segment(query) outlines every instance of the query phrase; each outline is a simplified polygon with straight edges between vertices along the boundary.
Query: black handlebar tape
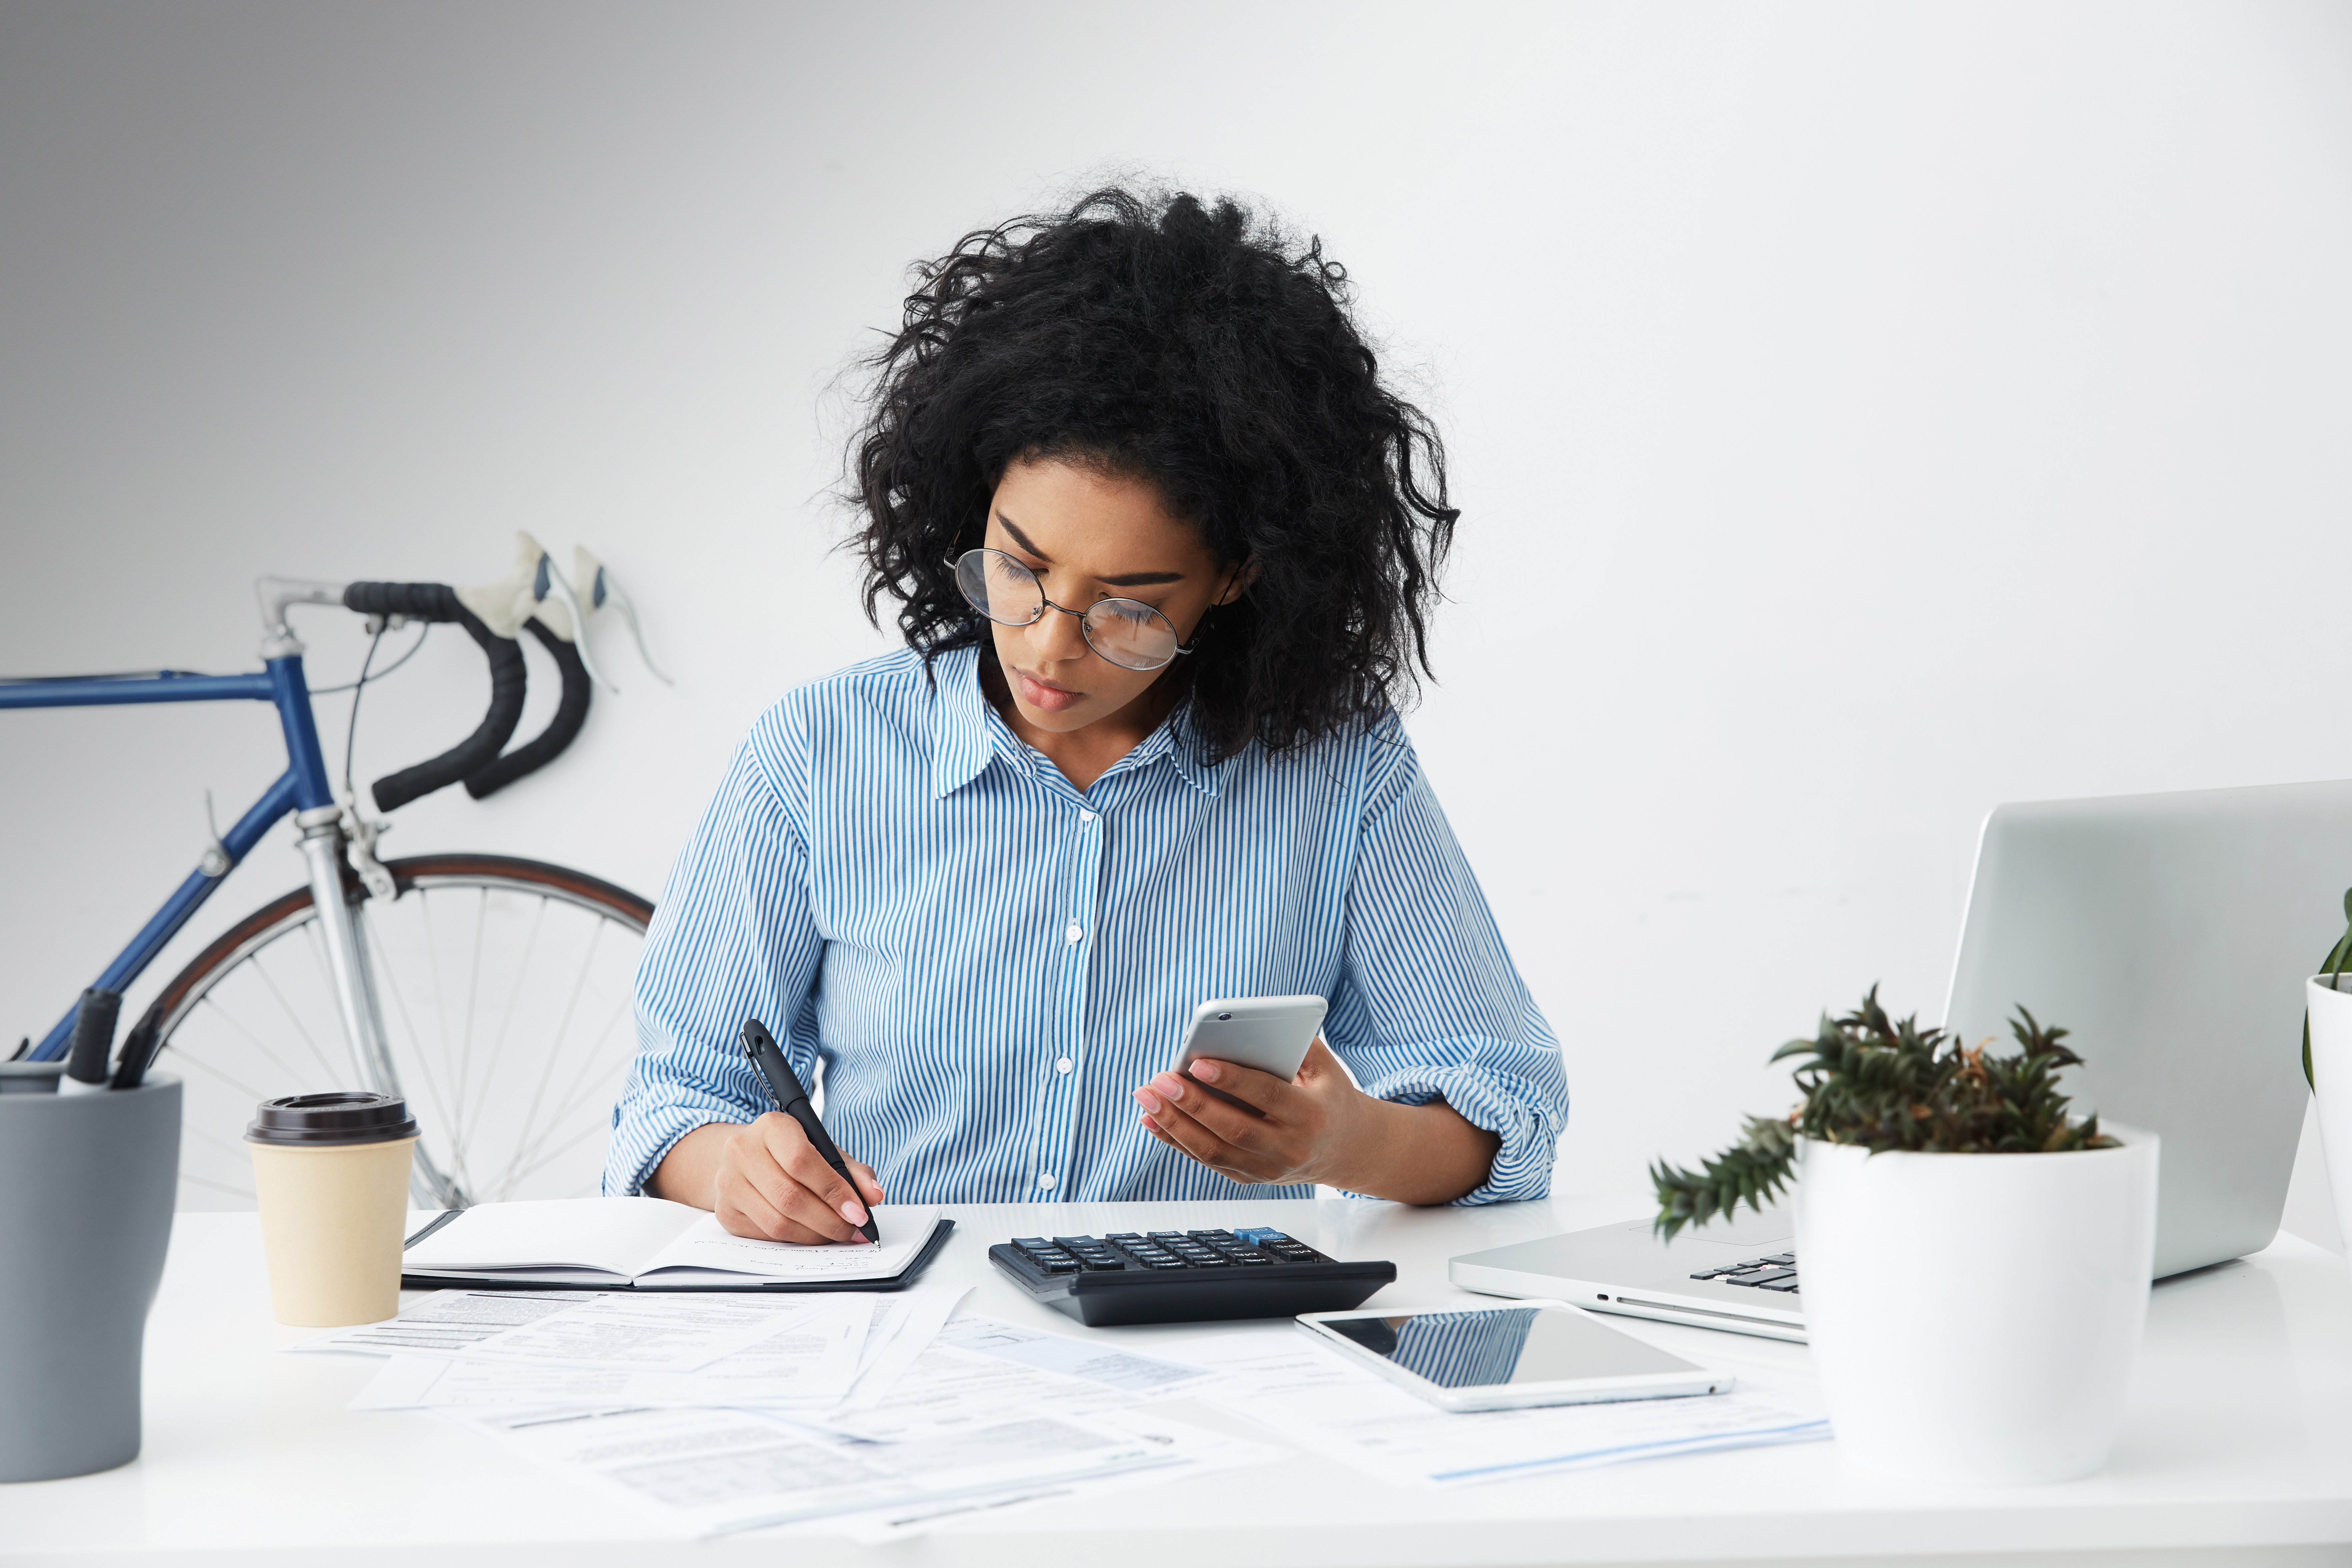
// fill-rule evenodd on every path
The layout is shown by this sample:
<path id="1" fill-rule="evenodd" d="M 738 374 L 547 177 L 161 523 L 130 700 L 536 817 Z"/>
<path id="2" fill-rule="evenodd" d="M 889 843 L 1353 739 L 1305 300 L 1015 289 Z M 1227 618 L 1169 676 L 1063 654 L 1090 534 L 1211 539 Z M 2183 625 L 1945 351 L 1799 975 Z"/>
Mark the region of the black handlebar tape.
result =
<path id="1" fill-rule="evenodd" d="M 101 1084 L 109 1079 L 108 1060 L 111 1053 L 121 1002 L 121 994 L 109 989 L 92 988 L 84 990 L 79 1005 L 68 1058 L 67 1076 L 85 1084 Z"/>
<path id="2" fill-rule="evenodd" d="M 590 703 L 591 683 L 580 654 L 572 643 L 558 637 L 535 616 L 525 625 L 554 658 L 562 674 L 562 691 L 556 713 L 539 736 L 465 778 L 465 788 L 470 796 L 478 801 L 553 761 L 572 742 L 584 724 Z"/>
<path id="3" fill-rule="evenodd" d="M 389 811 L 480 771 L 495 761 L 518 724 L 524 702 L 526 673 L 518 642 L 496 635 L 459 602 L 454 589 L 444 584 L 353 583 L 345 588 L 343 601 L 347 608 L 365 615 L 400 615 L 412 619 L 455 623 L 463 626 L 485 652 L 490 667 L 492 692 L 488 710 L 479 727 L 464 742 L 444 754 L 376 780 L 371 790 L 379 810 Z"/>

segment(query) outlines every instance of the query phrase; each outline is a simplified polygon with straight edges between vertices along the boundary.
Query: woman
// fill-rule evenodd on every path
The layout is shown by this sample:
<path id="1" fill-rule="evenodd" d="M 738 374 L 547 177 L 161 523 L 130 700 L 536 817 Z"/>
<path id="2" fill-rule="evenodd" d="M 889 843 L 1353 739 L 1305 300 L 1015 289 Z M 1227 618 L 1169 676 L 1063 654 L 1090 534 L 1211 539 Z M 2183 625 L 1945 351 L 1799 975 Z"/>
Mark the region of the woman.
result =
<path id="1" fill-rule="evenodd" d="M 869 1203 L 1309 1196 L 1316 1182 L 1421 1205 L 1541 1196 L 1566 1107 L 1559 1049 L 1517 975 L 1391 707 L 1426 663 L 1423 620 L 1453 527 L 1438 438 L 1420 413 L 1385 389 L 1349 314 L 1344 272 L 1232 205 L 1107 191 L 1061 214 L 971 236 L 922 271 L 899 334 L 877 358 L 868 416 L 853 447 L 869 614 L 888 595 L 908 646 L 790 693 L 754 725 L 659 900 L 636 984 L 641 1051 L 618 1109 L 605 1187 L 711 1207 L 731 1233 L 797 1242 L 854 1241 Z M 1210 998 L 1303 994 L 1329 999 L 1324 1034 L 1291 1082 L 1230 1063 L 1167 1072 L 1193 1007 Z M 777 1112 L 734 1042 L 747 1016 L 773 1029 L 853 1166 L 853 1191 Z"/>

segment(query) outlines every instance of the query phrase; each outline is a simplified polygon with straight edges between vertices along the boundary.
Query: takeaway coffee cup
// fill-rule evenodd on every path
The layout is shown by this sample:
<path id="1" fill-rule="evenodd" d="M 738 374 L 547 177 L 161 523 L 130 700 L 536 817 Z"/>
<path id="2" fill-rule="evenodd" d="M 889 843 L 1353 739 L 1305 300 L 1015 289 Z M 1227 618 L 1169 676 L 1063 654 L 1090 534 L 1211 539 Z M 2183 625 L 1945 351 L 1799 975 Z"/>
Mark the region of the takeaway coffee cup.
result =
<path id="1" fill-rule="evenodd" d="M 252 1152 L 275 1319 L 293 1326 L 331 1327 L 377 1321 L 395 1315 L 412 1152 L 419 1130 L 400 1098 L 367 1092 L 328 1092 L 286 1097 L 262 1102 L 246 1135 Z"/>

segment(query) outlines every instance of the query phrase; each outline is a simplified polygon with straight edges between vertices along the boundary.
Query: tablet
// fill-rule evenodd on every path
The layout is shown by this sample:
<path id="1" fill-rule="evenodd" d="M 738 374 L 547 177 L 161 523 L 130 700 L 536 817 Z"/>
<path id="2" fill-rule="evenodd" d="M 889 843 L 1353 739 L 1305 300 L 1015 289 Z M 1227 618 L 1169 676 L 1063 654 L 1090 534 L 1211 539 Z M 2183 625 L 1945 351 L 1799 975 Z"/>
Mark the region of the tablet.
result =
<path id="1" fill-rule="evenodd" d="M 1308 1313 L 1296 1319 L 1299 1327 L 1349 1360 L 1449 1411 L 1475 1411 L 1728 1393 L 1737 1380 L 1678 1358 L 1612 1326 L 1595 1315 L 1563 1303 L 1521 1303 L 1488 1308 Z"/>

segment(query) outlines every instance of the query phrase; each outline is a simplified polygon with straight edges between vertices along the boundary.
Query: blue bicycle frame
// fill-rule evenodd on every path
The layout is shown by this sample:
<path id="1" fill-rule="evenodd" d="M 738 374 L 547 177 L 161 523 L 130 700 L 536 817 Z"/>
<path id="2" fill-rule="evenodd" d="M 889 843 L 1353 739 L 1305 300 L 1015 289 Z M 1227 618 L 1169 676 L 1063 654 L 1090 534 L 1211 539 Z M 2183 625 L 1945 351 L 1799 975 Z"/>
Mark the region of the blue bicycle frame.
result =
<path id="1" fill-rule="evenodd" d="M 222 837 L 226 861 L 216 872 L 202 866 L 186 879 L 93 984 L 118 992 L 125 991 L 273 826 L 289 815 L 337 805 L 319 742 L 300 655 L 268 658 L 264 672 L 223 677 L 168 672 L 147 676 L 0 682 L 0 709 L 75 707 L 247 700 L 272 703 L 278 710 L 288 756 L 288 768 Z M 56 1060 L 67 1053 L 75 1013 L 70 1009 L 30 1052 L 30 1060 Z"/>

